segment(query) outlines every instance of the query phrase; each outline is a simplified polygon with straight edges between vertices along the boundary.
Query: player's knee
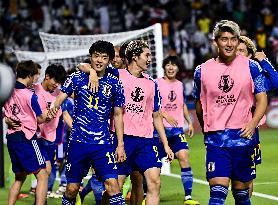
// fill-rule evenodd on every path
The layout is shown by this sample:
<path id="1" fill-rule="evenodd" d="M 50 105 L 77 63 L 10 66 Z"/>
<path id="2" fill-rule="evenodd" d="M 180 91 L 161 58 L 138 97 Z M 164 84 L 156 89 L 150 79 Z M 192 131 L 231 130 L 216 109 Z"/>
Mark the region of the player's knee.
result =
<path id="1" fill-rule="evenodd" d="M 161 186 L 160 177 L 156 178 L 158 177 L 154 177 L 147 179 L 147 182 L 148 192 L 152 191 L 159 192 Z"/>
<path id="2" fill-rule="evenodd" d="M 105 188 L 107 192 L 110 196 L 113 195 L 114 195 L 120 192 L 120 190 L 118 182 L 116 179 L 107 179 L 104 184 L 105 184 Z"/>
<path id="3" fill-rule="evenodd" d="M 67 185 L 66 192 L 66 197 L 70 199 L 72 199 L 76 197 L 79 190 L 79 186 L 80 185 L 71 183 Z"/>
<path id="4" fill-rule="evenodd" d="M 38 181 L 43 181 L 48 180 L 48 175 L 45 169 L 41 169 L 39 172 L 35 173 L 35 175 Z"/>

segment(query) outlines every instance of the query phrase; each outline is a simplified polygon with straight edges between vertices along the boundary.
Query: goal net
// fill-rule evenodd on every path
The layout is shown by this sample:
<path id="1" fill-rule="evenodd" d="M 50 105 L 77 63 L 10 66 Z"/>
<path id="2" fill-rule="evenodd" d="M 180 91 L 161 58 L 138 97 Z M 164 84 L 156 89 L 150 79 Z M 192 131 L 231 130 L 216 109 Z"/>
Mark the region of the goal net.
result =
<path id="1" fill-rule="evenodd" d="M 148 72 L 151 76 L 155 78 L 163 76 L 162 62 L 163 58 L 163 47 L 161 25 L 159 24 L 154 24 L 154 25 L 143 29 L 131 31 L 115 33 L 94 35 L 66 35 L 52 34 L 41 32 L 39 33 L 47 59 L 49 64 L 54 63 L 59 63 L 63 65 L 67 69 L 75 67 L 78 63 L 82 62 L 89 57 L 89 49 L 92 43 L 99 40 L 105 40 L 111 42 L 115 46 L 121 46 L 124 42 L 137 39 L 145 40 L 149 43 L 152 54 L 152 62 L 151 67 Z"/>

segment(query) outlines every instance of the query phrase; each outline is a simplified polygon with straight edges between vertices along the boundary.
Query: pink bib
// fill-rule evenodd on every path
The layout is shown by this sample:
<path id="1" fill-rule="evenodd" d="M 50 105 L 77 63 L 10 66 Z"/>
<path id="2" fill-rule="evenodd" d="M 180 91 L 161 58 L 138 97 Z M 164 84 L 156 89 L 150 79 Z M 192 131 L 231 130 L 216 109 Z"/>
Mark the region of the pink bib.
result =
<path id="1" fill-rule="evenodd" d="M 200 98 L 203 110 L 204 128 L 204 132 L 222 130 L 226 128 L 233 129 L 240 129 L 245 123 L 249 122 L 252 118 L 251 108 L 253 104 L 254 100 L 253 94 L 254 90 L 254 86 L 249 67 L 249 58 L 238 55 L 230 65 L 226 65 L 222 63 L 218 63 L 213 59 L 211 59 L 201 65 L 201 93 Z"/>

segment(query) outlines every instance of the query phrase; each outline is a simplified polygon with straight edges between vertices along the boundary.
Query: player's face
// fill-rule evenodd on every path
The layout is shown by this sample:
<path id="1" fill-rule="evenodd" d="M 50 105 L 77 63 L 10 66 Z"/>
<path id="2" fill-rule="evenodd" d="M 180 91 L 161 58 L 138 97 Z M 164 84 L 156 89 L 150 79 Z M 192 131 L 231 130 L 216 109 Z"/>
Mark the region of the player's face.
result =
<path id="1" fill-rule="evenodd" d="M 248 53 L 247 47 L 244 43 L 240 43 L 237 48 L 237 55 L 242 55 L 249 58 L 252 56 Z"/>
<path id="2" fill-rule="evenodd" d="M 217 46 L 218 48 L 218 52 L 219 56 L 223 58 L 223 59 L 232 58 L 236 56 L 237 47 L 239 43 L 239 41 L 238 37 L 233 34 L 229 32 L 222 32 L 220 36 L 216 41 Z"/>
<path id="3" fill-rule="evenodd" d="M 119 68 L 119 69 L 123 68 L 123 62 L 121 58 L 120 57 L 119 53 L 119 49 L 115 49 L 115 56 L 112 62 L 112 64 L 115 68 Z"/>
<path id="4" fill-rule="evenodd" d="M 53 91 L 61 85 L 61 84 L 56 81 L 55 78 L 50 78 L 47 73 L 44 81 L 44 82 L 46 86 L 48 92 L 49 91 Z"/>
<path id="5" fill-rule="evenodd" d="M 148 70 L 148 68 L 151 62 L 151 52 L 149 48 L 143 48 L 143 53 L 141 53 L 139 57 L 135 57 L 137 58 L 137 66 L 140 68 L 144 71 Z"/>
<path id="6" fill-rule="evenodd" d="M 170 62 L 166 64 L 165 67 L 165 76 L 169 79 L 175 79 L 178 71 L 179 71 L 178 67 L 177 65 Z"/>
<path id="7" fill-rule="evenodd" d="M 109 58 L 108 54 L 104 53 L 94 52 L 93 54 L 92 52 L 91 59 L 91 67 L 95 70 L 96 70 L 97 73 L 104 73 L 107 66 L 108 66 L 109 62 Z"/>

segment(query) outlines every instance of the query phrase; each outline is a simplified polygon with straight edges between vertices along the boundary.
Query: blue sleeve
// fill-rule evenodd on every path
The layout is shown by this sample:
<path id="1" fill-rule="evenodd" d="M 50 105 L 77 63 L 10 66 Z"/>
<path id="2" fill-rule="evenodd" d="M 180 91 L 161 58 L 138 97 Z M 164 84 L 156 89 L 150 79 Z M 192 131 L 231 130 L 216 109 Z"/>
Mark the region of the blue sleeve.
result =
<path id="1" fill-rule="evenodd" d="M 61 105 L 62 112 L 68 111 L 69 107 L 68 109 L 68 99 L 66 99 Z"/>
<path id="2" fill-rule="evenodd" d="M 76 82 L 78 77 L 81 77 L 81 71 L 73 73 L 66 79 L 66 80 L 62 87 L 61 86 L 60 90 L 65 93 L 69 96 L 73 93 L 76 88 Z"/>
<path id="3" fill-rule="evenodd" d="M 31 105 L 33 110 L 36 114 L 36 116 L 40 116 L 42 115 L 42 111 L 38 102 L 38 98 L 36 94 L 34 92 L 31 99 Z"/>
<path id="4" fill-rule="evenodd" d="M 263 70 L 263 74 L 264 74 L 266 79 L 265 80 L 267 90 L 276 89 L 278 88 L 278 73 L 275 69 L 271 62 L 266 58 L 260 62 L 260 64 Z"/>
<path id="5" fill-rule="evenodd" d="M 201 86 L 201 66 L 199 65 L 196 69 L 194 73 L 194 85 L 192 93 L 193 97 L 197 100 L 201 99 L 200 98 Z"/>
<path id="6" fill-rule="evenodd" d="M 254 84 L 254 94 L 257 94 L 262 92 L 266 92 L 267 90 L 265 84 L 265 77 L 262 72 L 262 69 L 258 62 L 257 62 L 253 60 L 249 60 L 249 65 L 250 71 Z"/>
<path id="7" fill-rule="evenodd" d="M 186 90 L 185 85 L 182 81 L 183 91 L 183 95 L 184 103 L 185 105 L 187 101 Z"/>
<path id="8" fill-rule="evenodd" d="M 106 68 L 106 73 L 110 74 L 118 78 L 119 78 L 119 72 L 117 68 L 111 67 L 110 66 Z"/>
<path id="9" fill-rule="evenodd" d="M 124 90 L 122 83 L 120 80 L 117 80 L 117 83 L 115 83 L 116 87 L 115 86 L 114 101 L 114 107 L 123 107 L 125 105 L 125 101 Z"/>
<path id="10" fill-rule="evenodd" d="M 154 81 L 155 85 L 155 89 L 154 102 L 154 108 L 153 112 L 156 112 L 160 110 L 161 106 L 161 96 L 159 91 L 157 82 Z"/>

